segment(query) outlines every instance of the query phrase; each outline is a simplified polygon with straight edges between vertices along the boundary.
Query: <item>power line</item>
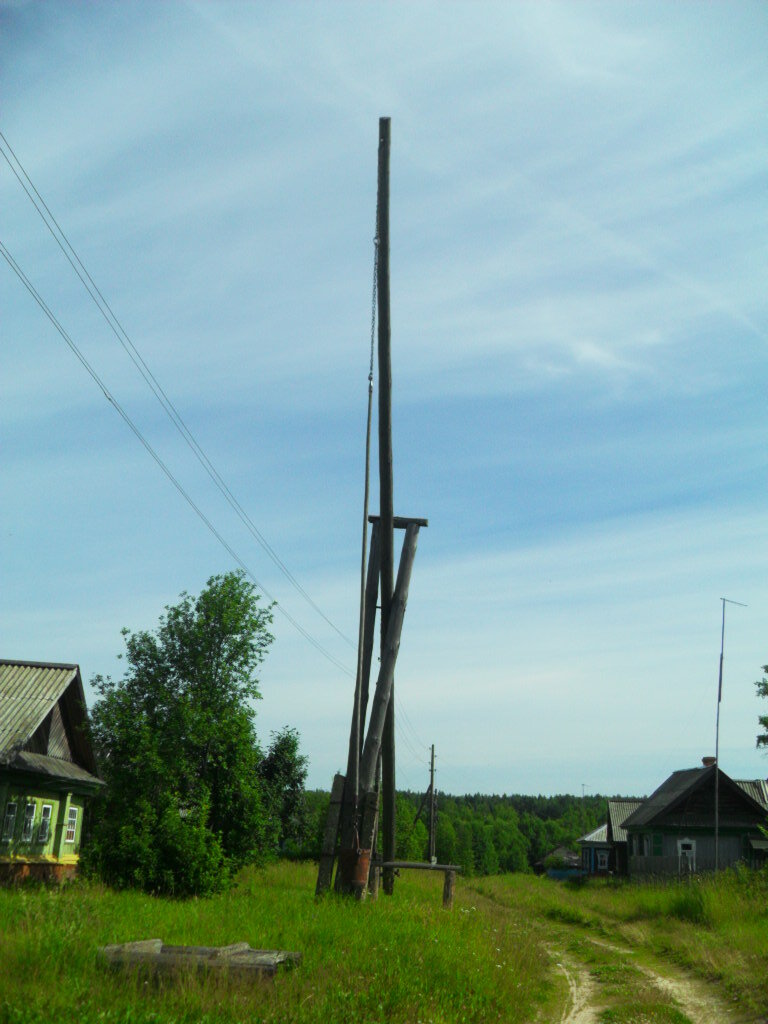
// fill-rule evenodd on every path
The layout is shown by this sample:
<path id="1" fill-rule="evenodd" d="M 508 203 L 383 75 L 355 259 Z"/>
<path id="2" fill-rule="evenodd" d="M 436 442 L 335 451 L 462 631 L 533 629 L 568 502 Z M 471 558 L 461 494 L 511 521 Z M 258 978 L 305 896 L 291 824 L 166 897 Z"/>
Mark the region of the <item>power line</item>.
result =
<path id="1" fill-rule="evenodd" d="M 35 287 L 0 240 L 0 253 L 34 299 L 99 389 L 181 496 L 236 563 L 302 636 L 332 664 L 347 675 L 353 677 L 354 673 L 328 651 L 282 607 L 225 539 L 188 493 L 125 410 L 111 393 L 96 371 L 58 320 Z"/>
<path id="2" fill-rule="evenodd" d="M 396 694 L 396 703 L 397 709 L 404 722 L 407 726 L 411 734 L 412 738 L 419 747 L 423 747 L 425 749 L 429 749 L 429 746 L 422 741 L 411 722 L 398 696 Z"/>
<path id="3" fill-rule="evenodd" d="M 260 531 L 235 496 L 194 436 L 179 412 L 126 332 L 113 310 L 96 284 L 47 204 L 34 184 L 4 134 L 0 131 L 0 138 L 13 159 L 0 147 L 1 154 L 109 327 L 158 401 L 169 418 L 209 477 L 246 528 L 297 591 L 326 623 L 354 650 L 355 645 L 332 621 L 314 601 Z"/>

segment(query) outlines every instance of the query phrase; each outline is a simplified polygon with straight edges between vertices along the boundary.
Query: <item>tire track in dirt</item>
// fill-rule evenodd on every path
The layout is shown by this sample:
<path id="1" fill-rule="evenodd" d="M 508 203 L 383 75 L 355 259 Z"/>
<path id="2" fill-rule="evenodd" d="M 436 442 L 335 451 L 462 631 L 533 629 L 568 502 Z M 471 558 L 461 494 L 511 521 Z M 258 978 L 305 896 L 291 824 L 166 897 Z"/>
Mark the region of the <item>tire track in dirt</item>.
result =
<path id="1" fill-rule="evenodd" d="M 599 940 L 589 939 L 592 944 L 608 950 L 622 957 L 632 957 L 633 966 L 656 988 L 684 1013 L 692 1024 L 751 1024 L 748 1020 L 739 1014 L 717 993 L 705 982 L 681 974 L 664 973 L 646 964 L 639 964 L 634 957 L 634 950 L 623 948 Z M 598 1024 L 600 1011 L 607 1006 L 600 996 L 599 987 L 593 979 L 589 968 L 563 956 L 556 956 L 556 967 L 565 976 L 568 986 L 569 1001 L 561 1016 L 559 1024 Z"/>
<path id="2" fill-rule="evenodd" d="M 597 1024 L 598 1019 L 597 1014 L 599 1009 L 595 1006 L 596 986 L 588 971 L 581 967 L 564 960 L 558 960 L 555 965 L 565 976 L 569 991 L 569 1003 L 564 1010 L 560 1020 L 560 1024 Z"/>

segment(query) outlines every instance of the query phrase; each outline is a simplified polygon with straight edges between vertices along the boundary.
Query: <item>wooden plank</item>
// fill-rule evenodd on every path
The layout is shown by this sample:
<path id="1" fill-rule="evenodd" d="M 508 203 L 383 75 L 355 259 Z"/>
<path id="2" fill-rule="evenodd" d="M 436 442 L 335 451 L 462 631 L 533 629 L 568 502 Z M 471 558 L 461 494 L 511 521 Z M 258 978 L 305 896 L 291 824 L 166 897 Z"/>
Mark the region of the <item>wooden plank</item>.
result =
<path id="1" fill-rule="evenodd" d="M 388 862 L 379 862 L 378 866 L 383 868 L 417 870 L 442 871 L 451 871 L 460 873 L 462 869 L 460 865 L 446 864 L 434 864 L 427 862 L 390 861 Z"/>
<path id="2" fill-rule="evenodd" d="M 393 527 L 396 529 L 403 529 L 412 524 L 421 527 L 428 527 L 428 519 L 424 518 L 396 516 L 393 516 Z M 367 517 L 370 523 L 375 524 L 380 521 L 380 515 L 372 514 Z"/>
<path id="3" fill-rule="evenodd" d="M 316 897 L 323 895 L 331 886 L 339 825 L 345 778 L 342 774 L 337 773 L 334 777 L 320 858 L 316 888 Z"/>
<path id="4" fill-rule="evenodd" d="M 225 971 L 231 975 L 249 978 L 273 978 L 280 966 L 292 967 L 301 961 L 301 953 L 279 950 L 252 949 L 246 941 L 222 947 L 175 945 L 165 945 L 160 938 L 105 946 L 99 950 L 102 960 L 115 969 L 141 969 L 153 974 L 172 974 L 185 971 Z"/>

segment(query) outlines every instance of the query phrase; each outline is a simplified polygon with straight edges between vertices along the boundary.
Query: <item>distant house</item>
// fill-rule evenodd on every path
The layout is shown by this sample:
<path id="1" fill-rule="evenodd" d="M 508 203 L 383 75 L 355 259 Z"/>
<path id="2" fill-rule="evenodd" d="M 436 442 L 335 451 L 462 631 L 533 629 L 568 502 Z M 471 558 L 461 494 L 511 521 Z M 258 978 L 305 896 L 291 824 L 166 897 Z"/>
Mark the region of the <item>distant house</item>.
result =
<path id="1" fill-rule="evenodd" d="M 533 864 L 534 873 L 539 874 L 546 873 L 549 877 L 562 879 L 573 877 L 579 874 L 580 864 L 579 854 L 565 846 L 561 845 L 550 852 L 543 858 Z"/>
<path id="2" fill-rule="evenodd" d="M 85 699 L 78 665 L 0 660 L 0 855 L 0 882 L 30 877 L 59 879 L 75 872 L 79 857 L 82 823 L 86 800 L 103 785 L 98 776 L 93 752 L 85 728 Z"/>
<path id="3" fill-rule="evenodd" d="M 630 875 L 675 875 L 715 869 L 715 780 L 718 779 L 718 864 L 721 869 L 742 861 L 757 867 L 766 861 L 768 841 L 759 828 L 768 824 L 768 784 L 762 780 L 733 780 L 712 763 L 704 766 L 675 772 L 623 822 L 628 838 L 628 862 Z"/>
<path id="4" fill-rule="evenodd" d="M 578 840 L 581 850 L 581 865 L 583 873 L 590 875 L 627 874 L 628 857 L 627 852 L 627 834 L 624 828 L 625 819 L 640 806 L 643 801 L 633 800 L 624 801 L 612 800 L 607 803 L 606 822 Z"/>
<path id="5" fill-rule="evenodd" d="M 581 848 L 581 864 L 582 872 L 587 875 L 606 875 L 610 873 L 610 857 L 611 849 L 608 839 L 608 825 L 604 823 L 589 833 L 576 840 Z"/>

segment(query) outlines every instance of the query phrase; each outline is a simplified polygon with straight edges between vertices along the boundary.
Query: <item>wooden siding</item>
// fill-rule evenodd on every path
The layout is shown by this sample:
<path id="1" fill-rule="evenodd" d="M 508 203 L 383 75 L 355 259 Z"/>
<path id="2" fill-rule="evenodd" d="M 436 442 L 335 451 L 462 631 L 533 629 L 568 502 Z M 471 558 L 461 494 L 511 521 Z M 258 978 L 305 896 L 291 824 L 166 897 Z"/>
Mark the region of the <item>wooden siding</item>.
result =
<path id="1" fill-rule="evenodd" d="M 675 875 L 688 873 L 678 853 L 678 840 L 692 840 L 695 844 L 695 872 L 715 871 L 715 846 L 713 834 L 687 834 L 662 835 L 662 851 L 660 855 L 646 855 L 629 854 L 629 875 Z M 747 843 L 743 836 L 721 835 L 719 841 L 719 867 L 723 868 L 734 865 L 748 856 Z M 646 832 L 652 836 L 658 833 Z"/>

